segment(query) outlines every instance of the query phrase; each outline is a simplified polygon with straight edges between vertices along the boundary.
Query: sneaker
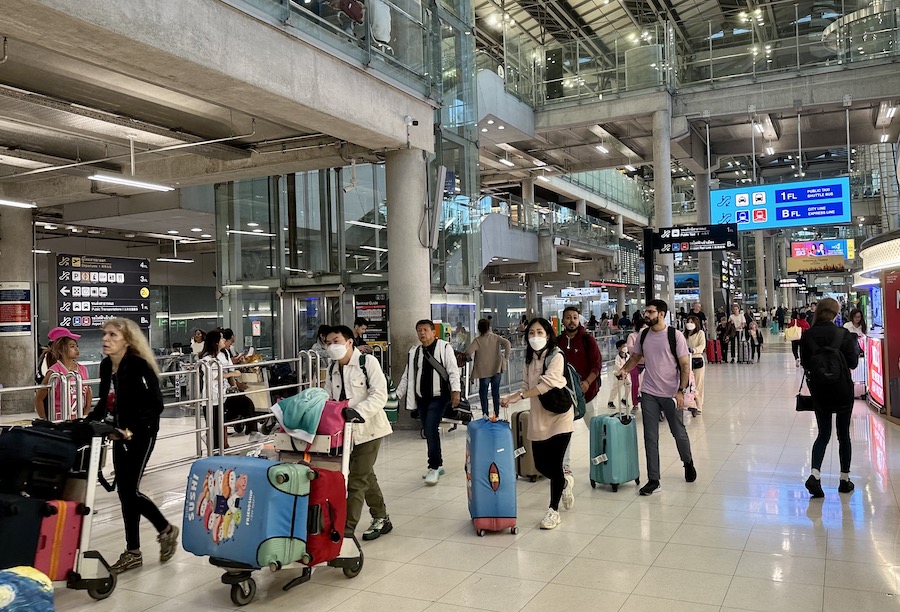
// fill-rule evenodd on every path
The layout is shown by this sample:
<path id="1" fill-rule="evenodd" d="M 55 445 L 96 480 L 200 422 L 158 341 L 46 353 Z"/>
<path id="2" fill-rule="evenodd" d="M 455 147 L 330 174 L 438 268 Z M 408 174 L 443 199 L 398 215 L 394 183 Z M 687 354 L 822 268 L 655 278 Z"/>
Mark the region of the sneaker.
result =
<path id="1" fill-rule="evenodd" d="M 684 469 L 686 482 L 694 482 L 697 477 L 697 473 L 695 468 L 693 462 L 685 463 Z"/>
<path id="2" fill-rule="evenodd" d="M 563 507 L 567 510 L 571 510 L 574 506 L 575 502 L 574 489 L 574 476 L 571 474 L 566 474 L 565 477 L 566 485 L 562 493 L 562 500 Z"/>
<path id="3" fill-rule="evenodd" d="M 838 489 L 839 493 L 851 493 L 854 491 L 855 487 L 854 483 L 849 480 L 840 480 Z"/>
<path id="4" fill-rule="evenodd" d="M 248 441 L 251 443 L 255 443 L 263 441 L 266 438 L 263 434 L 257 431 L 258 432 L 251 432 L 248 437 Z"/>
<path id="5" fill-rule="evenodd" d="M 561 518 L 559 512 L 549 507 L 545 516 L 540 523 L 540 529 L 553 529 L 557 527 L 561 522 Z"/>
<path id="6" fill-rule="evenodd" d="M 821 480 L 816 478 L 812 475 L 810 475 L 805 484 L 806 487 L 810 494 L 812 498 L 823 498 L 825 495 L 821 485 Z"/>
<path id="7" fill-rule="evenodd" d="M 119 574 L 132 569 L 140 568 L 142 565 L 142 553 L 133 553 L 127 550 L 121 554 L 118 561 L 110 567 L 110 572 L 113 574 Z"/>
<path id="8" fill-rule="evenodd" d="M 615 404 L 611 401 L 609 401 L 608 404 L 608 409 L 613 410 L 615 409 Z"/>
<path id="9" fill-rule="evenodd" d="M 180 531 L 178 527 L 171 524 L 168 532 L 160 533 L 156 540 L 160 543 L 160 562 L 164 563 L 173 557 L 178 547 L 178 536 Z"/>
<path id="10" fill-rule="evenodd" d="M 649 496 L 656 492 L 661 491 L 661 486 L 659 480 L 650 480 L 639 490 L 640 496 Z"/>
<path id="11" fill-rule="evenodd" d="M 438 477 L 443 477 L 441 476 L 445 475 L 445 471 L 443 467 L 439 467 L 437 471 L 438 473 Z M 431 471 L 430 469 L 427 471 L 422 476 L 423 479 L 427 479 Z"/>
<path id="12" fill-rule="evenodd" d="M 619 401 L 623 407 L 627 409 L 627 401 L 624 399 L 623 399 Z"/>
<path id="13" fill-rule="evenodd" d="M 363 534 L 363 541 L 369 541 L 374 540 L 380 537 L 381 535 L 391 533 L 393 526 L 388 516 L 383 518 L 374 518 L 369 527 Z"/>
<path id="14" fill-rule="evenodd" d="M 426 485 L 433 486 L 437 484 L 441 476 L 441 469 L 429 469 L 425 477 L 425 481 Z"/>
<path id="15" fill-rule="evenodd" d="M 563 466 L 563 470 L 565 475 L 570 475 L 573 473 L 571 468 L 569 464 Z"/>

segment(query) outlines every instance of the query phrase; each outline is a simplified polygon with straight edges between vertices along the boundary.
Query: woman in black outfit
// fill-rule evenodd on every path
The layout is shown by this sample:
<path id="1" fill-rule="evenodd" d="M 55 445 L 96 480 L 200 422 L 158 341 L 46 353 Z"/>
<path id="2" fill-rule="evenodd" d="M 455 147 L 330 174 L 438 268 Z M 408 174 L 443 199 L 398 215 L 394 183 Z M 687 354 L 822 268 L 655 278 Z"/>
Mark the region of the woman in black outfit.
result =
<path id="1" fill-rule="evenodd" d="M 158 376 L 158 367 L 146 339 L 135 322 L 125 319 L 111 319 L 103 327 L 102 350 L 106 356 L 100 364 L 100 400 L 88 419 L 107 421 L 119 431 L 113 438 L 113 462 L 125 529 L 127 549 L 110 569 L 116 574 L 142 566 L 139 525 L 141 515 L 149 520 L 159 533 L 160 561 L 167 562 L 177 550 L 179 528 L 168 522 L 154 503 L 139 490 L 140 480 L 156 441 L 163 405 Z"/>
<path id="2" fill-rule="evenodd" d="M 832 414 L 835 414 L 841 475 L 838 489 L 839 493 L 851 493 L 855 488 L 849 477 L 851 454 L 850 423 L 854 399 L 850 370 L 857 366 L 860 349 L 856 337 L 845 329 L 835 325 L 834 321 L 840 309 L 836 300 L 827 297 L 818 303 L 812 326 L 800 336 L 800 359 L 806 377 L 816 353 L 823 347 L 833 346 L 838 349 L 846 363 L 846 376 L 826 391 L 809 386 L 819 432 L 812 449 L 812 472 L 805 484 L 812 497 L 817 498 L 824 497 L 820 471 L 832 430 Z"/>

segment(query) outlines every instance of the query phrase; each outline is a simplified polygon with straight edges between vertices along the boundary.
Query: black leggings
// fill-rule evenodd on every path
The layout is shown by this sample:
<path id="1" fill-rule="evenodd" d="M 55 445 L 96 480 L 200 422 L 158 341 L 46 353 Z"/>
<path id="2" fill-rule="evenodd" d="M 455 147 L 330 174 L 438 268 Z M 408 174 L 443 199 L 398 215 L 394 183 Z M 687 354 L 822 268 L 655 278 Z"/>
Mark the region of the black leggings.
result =
<path id="1" fill-rule="evenodd" d="M 800 340 L 791 340 L 791 346 L 792 352 L 795 359 L 800 359 Z"/>
<path id="2" fill-rule="evenodd" d="M 823 410 L 814 410 L 818 427 L 818 435 L 814 443 L 812 451 L 812 469 L 821 470 L 827 446 L 831 438 L 832 430 L 832 415 L 835 417 L 839 450 L 840 469 L 841 473 L 849 473 L 852 449 L 851 450 L 850 428 L 852 408 L 835 413 Z"/>
<path id="3" fill-rule="evenodd" d="M 156 439 L 155 435 L 149 438 L 135 438 L 126 442 L 118 440 L 113 443 L 113 463 L 115 471 L 116 485 L 121 505 L 126 537 L 127 550 L 140 550 L 140 543 L 139 523 L 141 515 L 147 518 L 160 533 L 170 524 L 152 501 L 139 491 L 140 482 L 149 457 L 153 450 Z"/>
<path id="4" fill-rule="evenodd" d="M 572 433 L 568 432 L 556 435 L 546 440 L 532 441 L 532 450 L 536 469 L 550 481 L 550 508 L 558 510 L 561 497 L 566 484 L 563 467 L 563 459 L 571 438 Z"/>

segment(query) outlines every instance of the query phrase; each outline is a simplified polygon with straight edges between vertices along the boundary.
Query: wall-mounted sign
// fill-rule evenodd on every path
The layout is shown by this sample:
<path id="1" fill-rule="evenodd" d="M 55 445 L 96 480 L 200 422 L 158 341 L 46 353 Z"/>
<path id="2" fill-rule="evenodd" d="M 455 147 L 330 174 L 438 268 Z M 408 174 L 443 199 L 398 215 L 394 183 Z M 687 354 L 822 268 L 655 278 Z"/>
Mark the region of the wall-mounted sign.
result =
<path id="1" fill-rule="evenodd" d="M 843 256 L 823 256 L 819 257 L 791 257 L 787 258 L 787 272 L 791 273 L 802 272 L 842 272 L 846 269 L 844 268 L 845 260 Z"/>
<path id="2" fill-rule="evenodd" d="M 31 304 L 31 284 L 27 282 L 0 282 L 0 336 L 30 336 L 32 329 Z"/>
<path id="3" fill-rule="evenodd" d="M 379 344 L 386 350 L 388 339 L 388 316 L 389 306 L 387 293 L 356 295 L 355 300 L 355 316 L 365 318 L 368 322 L 365 339 L 369 345 Z"/>
<path id="4" fill-rule="evenodd" d="M 713 190 L 709 193 L 713 221 L 717 223 L 737 223 L 739 230 L 748 230 L 829 224 L 849 223 L 851 215 L 849 177 L 769 185 L 754 185 L 740 188 Z"/>
<path id="5" fill-rule="evenodd" d="M 653 234 L 653 247 L 663 253 L 679 253 L 699 251 L 719 251 L 736 249 L 738 245 L 737 240 L 737 224 L 727 224 L 662 228 Z"/>
<path id="6" fill-rule="evenodd" d="M 805 277 L 798 276 L 796 277 L 792 277 L 779 279 L 778 284 L 779 288 L 795 288 L 806 287 L 806 281 Z"/>
<path id="7" fill-rule="evenodd" d="M 56 258 L 55 284 L 56 304 L 56 320 L 58 325 L 79 330 L 101 329 L 107 320 L 114 318 L 127 318 L 133 320 L 143 329 L 150 328 L 149 260 L 145 259 L 84 255 L 58 254 Z"/>
<path id="8" fill-rule="evenodd" d="M 825 240 L 805 242 L 796 242 L 791 244 L 792 257 L 820 256 L 841 256 L 847 259 L 855 259 L 855 241 L 851 239 L 849 240 Z"/>
<path id="9" fill-rule="evenodd" d="M 698 272 L 688 272 L 686 273 L 675 273 L 675 285 L 676 292 L 681 292 L 685 291 L 694 292 L 699 288 L 699 283 L 700 281 Z"/>

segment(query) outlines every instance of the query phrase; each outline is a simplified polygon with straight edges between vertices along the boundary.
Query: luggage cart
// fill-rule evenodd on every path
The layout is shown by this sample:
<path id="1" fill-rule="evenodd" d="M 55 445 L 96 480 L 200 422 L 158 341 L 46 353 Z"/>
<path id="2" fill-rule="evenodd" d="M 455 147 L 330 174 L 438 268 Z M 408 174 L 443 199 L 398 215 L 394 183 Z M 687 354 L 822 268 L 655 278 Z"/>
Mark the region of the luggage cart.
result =
<path id="1" fill-rule="evenodd" d="M 300 449 L 306 445 L 293 443 L 291 437 L 284 433 L 276 434 L 274 442 L 279 461 L 306 461 L 315 467 L 333 467 L 340 460 L 340 471 L 344 477 L 346 487 L 349 474 L 349 463 L 352 446 L 352 423 L 347 422 L 344 427 L 343 445 L 339 455 L 330 454 L 330 436 L 316 436 L 308 449 Z M 227 571 L 220 579 L 223 583 L 231 586 L 231 600 L 235 605 L 245 606 L 254 600 L 257 588 L 252 574 L 254 567 L 211 557 L 210 563 Z M 346 578 L 354 578 L 362 571 L 364 556 L 359 542 L 355 536 L 343 538 L 339 556 L 322 564 L 332 567 L 341 568 Z M 309 581 L 313 571 L 319 564 L 308 565 L 301 560 L 302 569 L 300 575 L 289 581 L 282 589 L 286 591 Z M 289 569 L 293 564 L 283 566 L 277 563 L 269 564 L 269 569 L 273 572 L 283 569 Z"/>

